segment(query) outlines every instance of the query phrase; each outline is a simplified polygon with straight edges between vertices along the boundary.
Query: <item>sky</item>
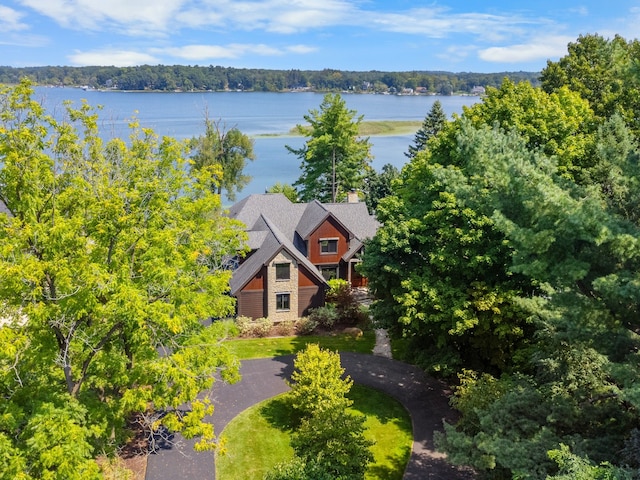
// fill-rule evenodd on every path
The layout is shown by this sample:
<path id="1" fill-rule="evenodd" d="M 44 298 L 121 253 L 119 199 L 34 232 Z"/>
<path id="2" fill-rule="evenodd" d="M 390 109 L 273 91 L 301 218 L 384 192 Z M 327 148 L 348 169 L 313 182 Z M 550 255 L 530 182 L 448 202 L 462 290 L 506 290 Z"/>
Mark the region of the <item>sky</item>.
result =
<path id="1" fill-rule="evenodd" d="M 57 65 L 74 66 L 197 65 L 248 68 L 318 70 L 326 68 L 344 70 L 483 72 L 541 71 L 549 60 L 555 61 L 566 54 L 568 43 L 576 40 L 579 35 L 596 33 L 608 38 L 618 34 L 629 40 L 638 37 L 640 18 L 640 0 L 527 0 L 452 0 L 446 1 L 392 0 L 0 0 L 0 65 L 19 67 Z"/>

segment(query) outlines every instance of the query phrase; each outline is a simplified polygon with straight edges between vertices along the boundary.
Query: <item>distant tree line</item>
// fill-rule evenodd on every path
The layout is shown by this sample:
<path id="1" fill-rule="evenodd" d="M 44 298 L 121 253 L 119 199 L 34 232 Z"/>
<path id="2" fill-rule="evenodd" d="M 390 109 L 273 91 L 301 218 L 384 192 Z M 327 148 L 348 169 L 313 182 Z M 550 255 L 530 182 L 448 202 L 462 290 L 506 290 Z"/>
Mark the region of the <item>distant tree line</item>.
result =
<path id="1" fill-rule="evenodd" d="M 243 69 L 221 66 L 146 65 L 133 67 L 96 66 L 81 67 L 59 66 L 25 67 L 21 68 L 0 66 L 0 83 L 15 84 L 25 77 L 40 85 L 85 86 L 96 88 L 116 88 L 122 90 L 139 90 L 182 91 L 201 90 L 284 91 L 294 89 L 310 89 L 323 91 L 388 92 L 401 92 L 406 89 L 420 90 L 426 93 L 434 93 L 445 95 L 464 92 L 471 93 L 475 86 L 490 87 L 499 87 L 505 77 L 514 82 L 527 81 L 535 86 L 539 85 L 539 72 L 459 73 L 432 71 L 385 72 L 381 71 L 343 71 L 332 69 L 314 70 L 296 70 Z"/>

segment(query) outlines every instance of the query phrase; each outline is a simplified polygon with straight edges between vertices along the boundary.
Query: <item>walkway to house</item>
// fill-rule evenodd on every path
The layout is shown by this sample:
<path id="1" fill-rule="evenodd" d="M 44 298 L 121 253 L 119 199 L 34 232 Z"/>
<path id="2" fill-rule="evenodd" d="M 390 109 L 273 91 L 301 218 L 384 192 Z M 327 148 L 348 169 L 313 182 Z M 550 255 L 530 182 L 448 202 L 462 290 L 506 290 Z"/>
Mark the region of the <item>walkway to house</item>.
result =
<path id="1" fill-rule="evenodd" d="M 454 420 L 454 415 L 448 404 L 447 398 L 450 393 L 445 385 L 427 376 L 420 369 L 391 359 L 386 332 L 382 331 L 379 335 L 374 355 L 341 352 L 341 364 L 356 383 L 383 391 L 401 402 L 411 415 L 414 439 L 411 457 L 403 478 L 407 480 L 429 479 L 466 480 L 475 478 L 471 472 L 453 467 L 444 461 L 444 455 L 434 450 L 433 431 L 442 430 L 442 420 Z M 293 370 L 293 356 L 242 361 L 241 370 L 242 380 L 236 384 L 231 385 L 218 381 L 207 394 L 214 401 L 215 413 L 207 419 L 214 424 L 218 434 L 237 415 L 251 406 L 288 390 L 285 380 L 289 378 Z M 182 479 L 187 480 L 215 479 L 214 456 L 213 452 L 193 452 L 193 441 L 181 440 L 174 445 L 149 456 L 146 475 L 146 480 Z"/>

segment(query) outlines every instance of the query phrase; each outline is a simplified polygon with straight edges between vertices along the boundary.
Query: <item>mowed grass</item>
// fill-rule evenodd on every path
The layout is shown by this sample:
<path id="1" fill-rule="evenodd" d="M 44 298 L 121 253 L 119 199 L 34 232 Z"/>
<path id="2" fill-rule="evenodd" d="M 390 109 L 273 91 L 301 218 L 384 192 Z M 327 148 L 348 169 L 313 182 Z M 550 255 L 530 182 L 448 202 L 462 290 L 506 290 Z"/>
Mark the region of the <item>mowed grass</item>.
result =
<path id="1" fill-rule="evenodd" d="M 216 479 L 221 480 L 261 480 L 266 472 L 278 463 L 292 459 L 294 453 L 289 443 L 292 420 L 286 400 L 286 393 L 260 403 L 244 411 L 229 423 L 222 433 L 226 443 L 225 454 L 216 454 Z M 375 459 L 368 467 L 365 478 L 369 480 L 401 480 L 411 452 L 412 440 L 412 430 L 410 417 L 402 405 L 394 399 L 379 391 L 354 384 L 348 396 L 355 402 L 350 409 L 353 413 L 365 415 L 366 437 L 376 443 L 371 449 Z"/>
<path id="2" fill-rule="evenodd" d="M 366 330 L 361 337 L 354 337 L 348 334 L 339 333 L 330 335 L 318 335 L 237 339 L 231 339 L 224 342 L 239 359 L 267 358 L 293 354 L 305 349 L 306 345 L 312 343 L 318 344 L 321 348 L 332 351 L 345 351 L 361 353 L 372 353 L 375 343 L 375 332 Z"/>

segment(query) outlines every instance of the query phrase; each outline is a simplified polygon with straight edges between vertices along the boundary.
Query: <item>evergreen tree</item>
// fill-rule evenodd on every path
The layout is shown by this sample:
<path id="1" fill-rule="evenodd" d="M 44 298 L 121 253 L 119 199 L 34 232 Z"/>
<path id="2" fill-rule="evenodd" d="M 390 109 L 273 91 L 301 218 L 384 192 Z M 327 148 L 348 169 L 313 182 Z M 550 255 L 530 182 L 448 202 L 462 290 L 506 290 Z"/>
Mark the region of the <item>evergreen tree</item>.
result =
<path id="1" fill-rule="evenodd" d="M 411 159 L 415 157 L 417 153 L 425 149 L 427 144 L 428 140 L 438 134 L 443 128 L 447 121 L 447 117 L 442 108 L 441 102 L 436 100 L 425 118 L 420 129 L 416 132 L 413 145 L 409 145 L 408 152 L 405 152 L 405 156 Z"/>
<path id="2" fill-rule="evenodd" d="M 297 131 L 308 138 L 304 146 L 298 150 L 287 145 L 289 152 L 295 154 L 302 161 L 301 166 L 302 174 L 293 185 L 299 187 L 299 196 L 302 201 L 310 201 L 314 199 L 324 202 L 335 202 L 343 198 L 352 189 L 362 189 L 365 177 L 370 167 L 371 156 L 369 138 L 359 138 L 358 128 L 363 116 L 356 117 L 356 111 L 347 109 L 345 101 L 337 94 L 328 94 L 324 98 L 319 110 L 313 109 L 303 118 L 308 122 L 308 126 L 297 125 Z"/>

